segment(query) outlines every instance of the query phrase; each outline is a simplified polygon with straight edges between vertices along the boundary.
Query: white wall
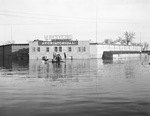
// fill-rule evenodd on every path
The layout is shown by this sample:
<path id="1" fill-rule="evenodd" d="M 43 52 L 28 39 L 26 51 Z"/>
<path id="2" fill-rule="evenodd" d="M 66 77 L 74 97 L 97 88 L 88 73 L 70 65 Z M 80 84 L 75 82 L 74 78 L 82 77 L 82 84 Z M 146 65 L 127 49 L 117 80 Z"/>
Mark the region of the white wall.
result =
<path id="1" fill-rule="evenodd" d="M 98 54 L 97 49 L 97 45 L 90 45 L 90 58 L 97 58 L 97 52 Z"/>
<path id="2" fill-rule="evenodd" d="M 122 45 L 109 45 L 101 44 L 95 45 L 97 44 L 90 45 L 89 41 L 78 41 L 78 45 L 64 45 L 60 46 L 62 47 L 62 52 L 59 52 L 58 50 L 57 54 L 60 54 L 64 59 L 64 52 L 66 53 L 67 59 L 71 59 L 69 58 L 73 57 L 73 59 L 83 59 L 98 58 L 102 58 L 103 52 L 106 51 L 141 51 L 141 47 L 139 46 L 134 46 L 128 45 L 130 46 Z M 42 57 L 46 55 L 50 59 L 54 58 L 53 57 L 54 49 L 54 47 L 59 47 L 59 45 L 50 45 L 40 46 L 38 45 L 38 41 L 32 41 L 34 42 L 29 42 L 29 58 L 32 59 L 42 59 Z M 70 52 L 68 51 L 68 47 L 71 47 L 72 49 L 72 51 Z M 37 47 L 40 47 L 40 52 L 37 52 Z M 49 52 L 46 52 L 46 47 L 49 47 Z M 86 51 L 83 51 L 83 47 L 87 48 L 86 49 Z M 78 49 L 80 46 L 81 50 L 79 53 Z M 33 50 L 33 46 L 36 50 L 34 53 Z"/>
<path id="3" fill-rule="evenodd" d="M 52 59 L 53 58 L 53 54 L 54 52 L 57 54 L 60 54 L 63 59 L 64 57 L 64 53 L 66 53 L 66 55 L 67 59 L 71 59 L 71 57 L 74 59 L 89 59 L 90 57 L 90 48 L 89 41 L 78 41 L 78 45 L 60 45 L 62 46 L 56 45 L 39 46 L 38 43 L 38 41 L 32 41 L 34 42 L 29 42 L 29 58 L 32 59 L 42 59 L 42 57 L 46 55 L 46 57 L 47 55 L 49 59 Z M 54 50 L 54 47 L 62 47 L 62 52 L 59 52 L 59 49 L 58 52 L 56 52 Z M 68 47 L 71 47 L 72 51 L 70 52 L 68 51 Z M 46 47 L 49 47 L 49 52 L 46 52 Z M 37 48 L 40 47 L 40 52 L 37 52 Z M 34 52 L 33 53 L 33 49 L 35 46 L 36 51 Z M 79 49 L 80 46 L 81 51 L 77 50 Z M 84 48 L 85 46 L 85 51 L 83 50 Z"/>
<path id="4" fill-rule="evenodd" d="M 96 45 L 97 44 L 93 45 L 90 45 L 90 54 L 91 58 L 102 58 L 103 52 L 106 51 L 140 51 L 141 53 L 141 47 L 139 46 L 135 46 L 127 45 L 129 46 L 125 45 L 112 45 L 100 44 Z"/>
<path id="5" fill-rule="evenodd" d="M 141 54 L 113 54 L 113 59 L 117 59 L 126 58 L 137 58 L 141 57 Z"/>

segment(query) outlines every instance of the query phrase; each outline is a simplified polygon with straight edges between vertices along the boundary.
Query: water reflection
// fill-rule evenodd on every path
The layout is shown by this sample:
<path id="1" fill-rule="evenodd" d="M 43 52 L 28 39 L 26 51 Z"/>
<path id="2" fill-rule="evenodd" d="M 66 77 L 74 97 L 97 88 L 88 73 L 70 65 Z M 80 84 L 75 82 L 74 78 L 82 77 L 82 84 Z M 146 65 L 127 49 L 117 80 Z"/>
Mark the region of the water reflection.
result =
<path id="1" fill-rule="evenodd" d="M 146 116 L 150 115 L 149 109 L 150 105 L 150 77 L 149 79 L 150 71 L 150 67 L 147 63 L 144 67 L 141 59 L 125 59 L 109 61 L 105 61 L 98 59 L 93 59 L 89 60 L 69 60 L 63 63 L 57 64 L 49 62 L 50 63 L 44 63 L 40 60 L 30 60 L 29 63 L 24 61 L 13 61 L 9 63 L 9 61 L 5 63 L 1 61 L 0 76 L 0 116 L 18 116 L 16 115 L 25 116 L 39 116 L 48 115 L 52 116 L 55 115 L 68 116 L 77 115 L 81 116 L 85 115 L 104 116 L 114 116 L 118 115 L 120 116 L 124 115 L 131 116 L 139 116 L 143 115 Z"/>
<path id="2" fill-rule="evenodd" d="M 29 61 L 27 60 L 14 60 L 10 59 L 4 60 L 5 59 L 1 60 L 0 61 L 0 67 L 3 68 L 9 69 L 12 70 L 16 70 L 14 69 L 18 70 L 20 68 L 28 68 Z"/>
<path id="3" fill-rule="evenodd" d="M 113 60 L 103 60 L 103 64 L 105 65 L 106 64 L 113 64 Z"/>
<path id="4" fill-rule="evenodd" d="M 61 63 L 50 63 L 52 62 L 47 63 L 43 63 L 39 60 L 30 60 L 29 65 L 29 71 L 30 77 L 37 78 L 45 78 L 49 79 L 53 81 L 57 81 L 68 80 L 78 81 L 78 77 L 85 75 L 87 79 L 93 73 L 91 73 L 92 71 L 96 72 L 97 67 L 98 63 L 94 61 L 94 62 L 90 60 L 80 60 L 68 61 Z"/>
<path id="5" fill-rule="evenodd" d="M 0 59 L 0 67 L 11 69 L 12 69 L 12 60 L 8 59 L 9 60 Z"/>

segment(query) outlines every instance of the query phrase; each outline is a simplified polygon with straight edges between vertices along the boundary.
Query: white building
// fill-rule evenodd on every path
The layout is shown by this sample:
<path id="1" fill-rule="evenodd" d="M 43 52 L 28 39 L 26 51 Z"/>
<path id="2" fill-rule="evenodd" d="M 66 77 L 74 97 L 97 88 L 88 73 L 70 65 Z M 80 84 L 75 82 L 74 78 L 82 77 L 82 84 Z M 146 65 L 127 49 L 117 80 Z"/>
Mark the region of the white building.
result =
<path id="1" fill-rule="evenodd" d="M 98 58 L 102 58 L 104 50 L 105 51 L 137 51 L 141 52 L 141 46 L 123 45 L 113 44 L 115 45 L 102 44 L 94 43 L 90 43 L 90 41 L 80 41 L 68 39 L 54 39 L 50 41 L 33 40 L 35 41 L 29 42 L 29 59 L 42 59 L 43 56 L 47 56 L 50 60 L 51 58 L 52 60 L 54 52 L 56 54 L 60 54 L 63 60 L 64 58 L 64 52 L 66 55 L 67 59 L 85 59 Z"/>
<path id="2" fill-rule="evenodd" d="M 29 43 L 29 58 L 32 59 L 42 59 L 43 56 L 47 56 L 50 59 L 54 58 L 53 57 L 54 52 L 56 54 L 60 54 L 63 60 L 64 58 L 64 53 L 66 54 L 66 58 L 69 59 L 89 59 L 90 57 L 90 45 L 89 41 L 81 41 L 66 39 L 54 39 L 56 40 L 46 41 L 37 40 L 30 42 Z"/>
<path id="3" fill-rule="evenodd" d="M 126 45 L 116 44 L 104 44 L 94 43 L 90 43 L 90 54 L 91 58 L 102 58 L 104 50 L 105 51 L 129 51 L 127 52 L 133 51 L 138 52 L 136 51 L 141 52 L 141 48 L 142 50 L 141 46 Z"/>

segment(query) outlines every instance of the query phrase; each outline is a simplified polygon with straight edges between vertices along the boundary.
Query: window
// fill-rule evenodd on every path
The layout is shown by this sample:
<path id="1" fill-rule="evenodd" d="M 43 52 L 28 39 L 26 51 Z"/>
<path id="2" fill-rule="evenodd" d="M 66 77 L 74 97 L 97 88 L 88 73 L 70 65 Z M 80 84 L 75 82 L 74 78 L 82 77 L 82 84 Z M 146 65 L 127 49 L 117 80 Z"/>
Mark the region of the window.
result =
<path id="1" fill-rule="evenodd" d="M 83 52 L 86 52 L 86 47 L 83 47 Z"/>
<path id="2" fill-rule="evenodd" d="M 62 52 L 62 47 L 59 47 L 59 52 Z"/>
<path id="3" fill-rule="evenodd" d="M 35 52 L 36 51 L 35 47 L 32 47 L 32 52 Z"/>
<path id="4" fill-rule="evenodd" d="M 40 47 L 37 47 L 37 51 L 40 52 Z"/>
<path id="5" fill-rule="evenodd" d="M 72 48 L 70 47 L 68 47 L 68 52 L 71 52 L 72 50 Z"/>
<path id="6" fill-rule="evenodd" d="M 78 48 L 78 52 L 81 52 L 81 48 L 79 46 Z"/>
<path id="7" fill-rule="evenodd" d="M 46 47 L 46 52 L 49 52 L 49 47 Z"/>
<path id="8" fill-rule="evenodd" d="M 54 51 L 57 52 L 57 47 L 56 48 L 55 46 Z"/>

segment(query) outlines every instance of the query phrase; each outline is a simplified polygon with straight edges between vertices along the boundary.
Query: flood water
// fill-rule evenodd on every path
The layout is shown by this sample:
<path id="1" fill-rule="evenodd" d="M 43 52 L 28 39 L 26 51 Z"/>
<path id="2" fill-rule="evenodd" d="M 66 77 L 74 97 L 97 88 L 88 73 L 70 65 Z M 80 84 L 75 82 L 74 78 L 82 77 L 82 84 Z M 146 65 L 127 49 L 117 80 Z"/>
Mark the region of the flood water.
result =
<path id="1" fill-rule="evenodd" d="M 17 61 L 13 62 L 7 61 L 1 62 L 0 71 L 0 116 L 150 116 L 150 65 L 148 65 L 148 61 L 144 59 L 130 59 L 110 60 L 104 61 L 100 59 L 92 59 L 90 60 L 69 60 L 65 63 L 57 64 L 48 63 L 44 64 L 39 60 L 21 61 Z"/>

